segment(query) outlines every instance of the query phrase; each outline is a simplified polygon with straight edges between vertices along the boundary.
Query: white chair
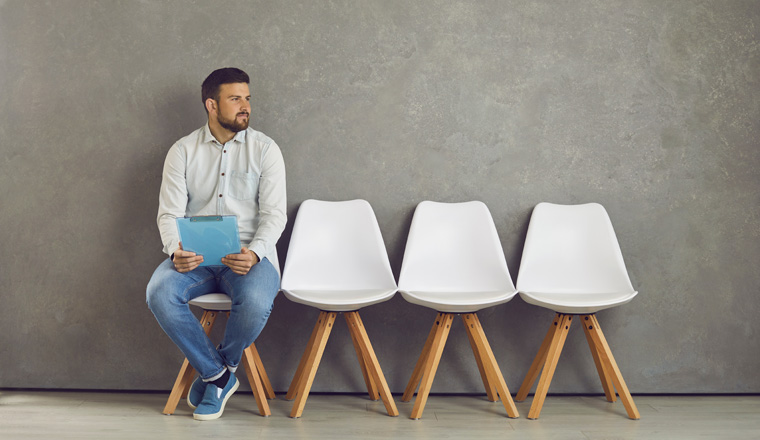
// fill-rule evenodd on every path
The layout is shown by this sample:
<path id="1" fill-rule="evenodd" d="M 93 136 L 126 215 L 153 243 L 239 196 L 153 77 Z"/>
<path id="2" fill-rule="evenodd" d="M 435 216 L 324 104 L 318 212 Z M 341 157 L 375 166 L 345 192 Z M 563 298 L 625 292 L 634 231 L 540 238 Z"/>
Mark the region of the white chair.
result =
<path id="1" fill-rule="evenodd" d="M 554 310 L 556 315 L 516 397 L 517 401 L 525 400 L 536 379 L 541 376 L 528 417 L 533 420 L 538 418 L 572 321 L 580 320 L 608 401 L 614 402 L 616 387 L 630 419 L 640 419 L 639 414 L 598 323 L 595 312 L 627 303 L 638 294 L 631 285 L 613 227 L 605 210 L 600 204 L 564 205 L 541 203 L 534 208 L 530 222 L 517 281 L 517 287 L 523 300 L 531 304 Z"/>
<path id="2" fill-rule="evenodd" d="M 244 350 L 241 362 L 246 372 L 252 392 L 255 398 L 260 414 L 266 417 L 272 414 L 266 398 L 275 399 L 275 394 L 254 343 Z M 219 313 L 226 313 L 228 317 L 231 306 L 231 300 L 228 295 L 220 293 L 213 293 L 200 296 L 188 302 L 190 304 L 202 308 L 204 312 L 200 320 L 206 334 L 209 335 Z M 173 414 L 180 399 L 186 397 L 195 375 L 195 370 L 185 358 L 163 412 L 167 415 Z"/>
<path id="3" fill-rule="evenodd" d="M 399 291 L 408 302 L 436 310 L 438 314 L 402 398 L 406 402 L 411 400 L 418 385 L 419 391 L 410 417 L 417 420 L 421 417 L 455 314 L 461 314 L 489 400 L 497 401 L 500 397 L 509 417 L 518 417 L 518 413 L 476 313 L 478 310 L 508 302 L 517 292 L 510 277 L 499 238 L 489 210 L 483 202 L 443 203 L 423 201 L 416 208 L 409 233 L 399 280 Z"/>
<path id="4" fill-rule="evenodd" d="M 398 411 L 358 312 L 359 308 L 389 300 L 397 290 L 377 221 L 369 203 L 363 200 L 332 202 L 306 200 L 301 204 L 295 221 L 282 278 L 281 289 L 289 300 L 320 309 L 320 314 L 287 393 L 286 399 L 296 399 L 290 415 L 293 419 L 301 416 L 337 313 L 342 312 L 348 325 L 370 398 L 377 400 L 379 394 L 390 416 L 398 416 Z"/>

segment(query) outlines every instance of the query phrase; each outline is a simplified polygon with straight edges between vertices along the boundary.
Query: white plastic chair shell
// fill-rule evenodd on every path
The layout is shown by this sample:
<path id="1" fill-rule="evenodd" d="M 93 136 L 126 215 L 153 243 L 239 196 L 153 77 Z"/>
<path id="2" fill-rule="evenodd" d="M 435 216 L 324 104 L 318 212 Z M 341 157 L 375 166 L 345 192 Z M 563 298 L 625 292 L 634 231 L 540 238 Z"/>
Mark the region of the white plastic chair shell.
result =
<path id="1" fill-rule="evenodd" d="M 307 200 L 301 204 L 295 221 L 282 278 L 281 289 L 289 300 L 327 311 L 352 311 L 391 299 L 397 290 L 380 230 L 374 212 L 366 200 L 358 200 L 334 202 Z"/>
<path id="2" fill-rule="evenodd" d="M 588 314 L 630 302 L 637 294 L 631 284 L 614 230 L 606 210 L 600 204 L 564 205 L 541 203 L 534 208 L 530 222 L 518 275 L 517 285 L 521 298 L 531 304 L 568 314 Z"/>
<path id="3" fill-rule="evenodd" d="M 511 279 L 496 228 L 487 206 L 481 202 L 445 203 L 423 201 L 416 208 L 409 233 L 399 280 L 399 291 L 408 302 L 448 313 L 469 313 L 507 302 L 513 298 L 517 292 Z"/>
<path id="4" fill-rule="evenodd" d="M 191 305 L 199 307 L 204 310 L 223 311 L 230 311 L 231 307 L 231 299 L 228 295 L 221 293 L 212 293 L 199 296 L 188 302 Z"/>

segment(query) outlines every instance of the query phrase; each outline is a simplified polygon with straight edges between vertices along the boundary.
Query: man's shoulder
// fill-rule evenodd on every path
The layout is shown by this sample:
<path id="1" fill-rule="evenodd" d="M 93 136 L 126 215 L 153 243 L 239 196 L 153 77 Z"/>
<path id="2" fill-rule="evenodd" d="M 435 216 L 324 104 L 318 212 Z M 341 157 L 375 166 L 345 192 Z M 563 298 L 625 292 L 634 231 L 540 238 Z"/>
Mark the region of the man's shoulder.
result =
<path id="1" fill-rule="evenodd" d="M 195 146 L 201 143 L 205 138 L 206 127 L 205 126 L 198 129 L 179 139 L 174 143 L 170 149 L 170 151 L 181 152 L 179 151 L 186 152 L 195 150 Z"/>
<path id="2" fill-rule="evenodd" d="M 175 144 L 185 145 L 190 144 L 195 144 L 202 140 L 206 137 L 207 127 L 208 126 L 204 125 L 192 132 L 176 141 Z"/>
<path id="3" fill-rule="evenodd" d="M 264 145 L 273 144 L 277 145 L 270 137 L 265 134 L 250 127 L 246 128 L 246 142 L 254 142 L 259 143 Z"/>

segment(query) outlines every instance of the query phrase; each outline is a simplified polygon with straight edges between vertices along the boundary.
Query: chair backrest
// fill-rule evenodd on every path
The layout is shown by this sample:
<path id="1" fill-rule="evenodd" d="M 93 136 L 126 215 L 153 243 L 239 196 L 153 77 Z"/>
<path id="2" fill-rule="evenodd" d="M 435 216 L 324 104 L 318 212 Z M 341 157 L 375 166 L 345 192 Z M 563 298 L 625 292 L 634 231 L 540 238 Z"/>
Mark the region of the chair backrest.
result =
<path id="1" fill-rule="evenodd" d="M 407 241 L 399 281 L 399 290 L 406 291 L 451 292 L 464 291 L 494 291 L 515 290 L 508 269 L 501 244 L 491 215 L 486 205 L 478 201 L 459 203 L 441 203 L 423 200 L 416 208 Z"/>
<path id="2" fill-rule="evenodd" d="M 602 206 L 596 203 L 577 205 L 560 205 L 540 202 L 534 209 L 531 217 L 518 275 L 517 285 L 518 291 L 529 292 L 556 293 L 604 293 L 633 291 L 625 266 L 620 248 L 608 214 Z"/>
<path id="3" fill-rule="evenodd" d="M 369 203 L 364 200 L 357 200 L 333 202 L 313 200 L 306 200 L 301 204 L 296 217 L 285 263 L 281 285 L 283 290 L 296 290 L 300 289 L 313 290 L 350 290 L 395 288 L 396 284 L 391 270 L 383 239 L 375 215 Z"/>

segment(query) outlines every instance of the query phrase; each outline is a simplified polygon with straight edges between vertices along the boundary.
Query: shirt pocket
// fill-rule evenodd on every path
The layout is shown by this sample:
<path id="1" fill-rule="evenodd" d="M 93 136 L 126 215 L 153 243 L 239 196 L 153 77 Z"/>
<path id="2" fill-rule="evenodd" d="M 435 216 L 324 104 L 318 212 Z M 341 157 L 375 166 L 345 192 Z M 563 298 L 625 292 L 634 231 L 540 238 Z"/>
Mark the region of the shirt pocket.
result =
<path id="1" fill-rule="evenodd" d="M 230 197 L 239 200 L 250 200 L 256 197 L 258 188 L 259 176 L 257 173 L 253 172 L 232 171 L 230 175 L 229 192 Z"/>

